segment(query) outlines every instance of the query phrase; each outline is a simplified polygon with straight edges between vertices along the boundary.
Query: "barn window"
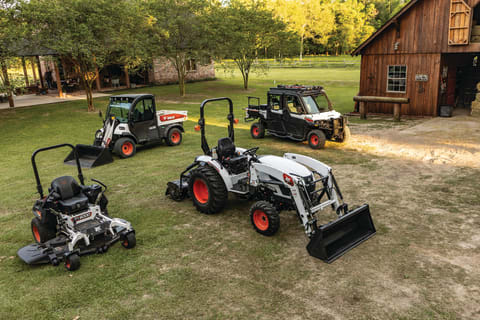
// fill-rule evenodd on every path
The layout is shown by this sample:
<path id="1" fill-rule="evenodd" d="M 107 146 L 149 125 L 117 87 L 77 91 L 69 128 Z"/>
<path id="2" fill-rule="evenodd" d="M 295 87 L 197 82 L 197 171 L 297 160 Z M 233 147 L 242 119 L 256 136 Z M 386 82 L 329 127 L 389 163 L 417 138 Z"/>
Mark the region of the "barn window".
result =
<path id="1" fill-rule="evenodd" d="M 405 93 L 406 91 L 407 69 L 407 65 L 394 65 L 392 66 L 388 66 L 387 85 L 387 92 L 396 92 Z"/>

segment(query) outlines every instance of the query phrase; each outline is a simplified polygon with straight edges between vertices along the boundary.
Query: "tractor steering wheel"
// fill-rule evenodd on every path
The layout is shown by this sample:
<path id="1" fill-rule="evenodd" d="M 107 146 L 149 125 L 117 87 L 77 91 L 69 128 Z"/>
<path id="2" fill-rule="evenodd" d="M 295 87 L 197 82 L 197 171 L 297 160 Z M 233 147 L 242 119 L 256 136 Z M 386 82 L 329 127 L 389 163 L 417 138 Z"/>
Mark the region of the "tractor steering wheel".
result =
<path id="1" fill-rule="evenodd" d="M 243 155 L 249 155 L 253 156 L 256 155 L 256 151 L 260 148 L 258 147 L 255 147 L 248 149 L 243 152 Z"/>

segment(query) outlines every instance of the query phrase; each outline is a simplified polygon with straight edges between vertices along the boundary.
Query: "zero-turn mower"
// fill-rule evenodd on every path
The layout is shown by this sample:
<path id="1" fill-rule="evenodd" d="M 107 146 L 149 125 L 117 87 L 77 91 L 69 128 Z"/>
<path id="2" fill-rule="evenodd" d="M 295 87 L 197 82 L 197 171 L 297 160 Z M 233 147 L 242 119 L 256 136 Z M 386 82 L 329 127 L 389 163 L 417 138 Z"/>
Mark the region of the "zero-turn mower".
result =
<path id="1" fill-rule="evenodd" d="M 67 144 L 61 144 L 36 150 L 33 154 L 31 160 L 40 198 L 36 200 L 32 209 L 34 217 L 31 222 L 31 230 L 35 243 L 21 248 L 17 253 L 20 258 L 28 264 L 43 264 L 50 263 L 56 267 L 62 260 L 67 270 L 74 271 L 80 267 L 80 256 L 95 253 L 105 253 L 116 241 L 121 241 L 123 247 L 129 249 L 135 247 L 136 243 L 135 231 L 129 222 L 118 218 L 112 218 L 108 215 L 107 208 L 108 201 L 105 195 L 106 185 L 96 179 L 91 180 L 99 184 L 85 185 L 80 163 L 73 145 Z M 62 147 L 71 147 L 78 172 L 79 184 L 72 176 L 64 176 L 54 179 L 51 184 L 48 195 L 44 194 L 35 159 L 37 154 L 44 151 L 55 149 Z"/>
<path id="2" fill-rule="evenodd" d="M 232 102 L 228 97 L 204 100 L 200 107 L 200 117 L 197 128 L 201 133 L 201 145 L 204 155 L 197 156 L 195 161 L 182 172 L 179 179 L 168 183 L 166 192 L 173 200 L 180 201 L 189 196 L 198 211 L 208 214 L 220 212 L 225 206 L 229 192 L 236 194 L 243 198 L 256 201 L 250 209 L 250 219 L 256 231 L 262 235 L 273 236 L 279 229 L 280 223 L 279 212 L 283 210 L 295 210 L 309 240 L 307 247 L 309 254 L 326 262 L 332 262 L 346 252 L 369 238 L 376 233 L 368 205 L 363 205 L 353 210 L 348 209 L 330 167 L 323 163 L 310 157 L 286 152 L 283 157 L 268 155 L 256 155 L 258 147 L 247 149 L 236 147 L 234 143 L 234 119 Z M 229 102 L 228 127 L 228 137 L 219 139 L 217 146 L 210 148 L 205 137 L 205 125 L 204 108 L 208 102 L 224 100 Z M 334 221 L 319 226 L 315 217 L 316 213 L 328 207 L 332 208 L 337 217 Z"/>

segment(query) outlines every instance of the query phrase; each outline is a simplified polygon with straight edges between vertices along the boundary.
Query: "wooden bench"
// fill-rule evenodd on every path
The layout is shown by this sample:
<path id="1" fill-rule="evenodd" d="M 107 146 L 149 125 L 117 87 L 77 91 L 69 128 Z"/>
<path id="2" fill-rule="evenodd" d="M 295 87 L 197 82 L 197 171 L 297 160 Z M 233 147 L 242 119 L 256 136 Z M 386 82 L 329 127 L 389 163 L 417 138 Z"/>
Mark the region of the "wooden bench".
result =
<path id="1" fill-rule="evenodd" d="M 355 96 L 353 99 L 354 101 L 359 102 L 359 110 L 361 119 L 367 119 L 368 107 L 367 102 L 383 103 L 394 103 L 394 119 L 399 121 L 401 117 L 401 104 L 409 104 L 409 98 L 390 97 L 370 96 Z"/>

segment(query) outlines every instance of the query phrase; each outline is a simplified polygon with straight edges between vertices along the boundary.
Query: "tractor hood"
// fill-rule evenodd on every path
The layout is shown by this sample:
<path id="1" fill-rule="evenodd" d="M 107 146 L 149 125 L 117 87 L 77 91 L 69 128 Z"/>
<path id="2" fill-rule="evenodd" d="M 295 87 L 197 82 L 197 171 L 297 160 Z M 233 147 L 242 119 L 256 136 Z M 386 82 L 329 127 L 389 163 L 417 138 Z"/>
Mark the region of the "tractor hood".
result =
<path id="1" fill-rule="evenodd" d="M 341 117 L 342 115 L 338 112 L 333 110 L 331 111 L 318 113 L 314 114 L 310 114 L 305 117 L 311 119 L 314 121 L 317 121 L 333 119 L 337 119 Z"/>
<path id="2" fill-rule="evenodd" d="M 304 177 L 308 177 L 312 175 L 312 172 L 304 166 L 292 160 L 282 157 L 275 156 L 271 155 L 266 155 L 268 156 L 263 156 L 259 157 L 260 163 L 270 166 L 285 173 L 299 176 Z"/>

